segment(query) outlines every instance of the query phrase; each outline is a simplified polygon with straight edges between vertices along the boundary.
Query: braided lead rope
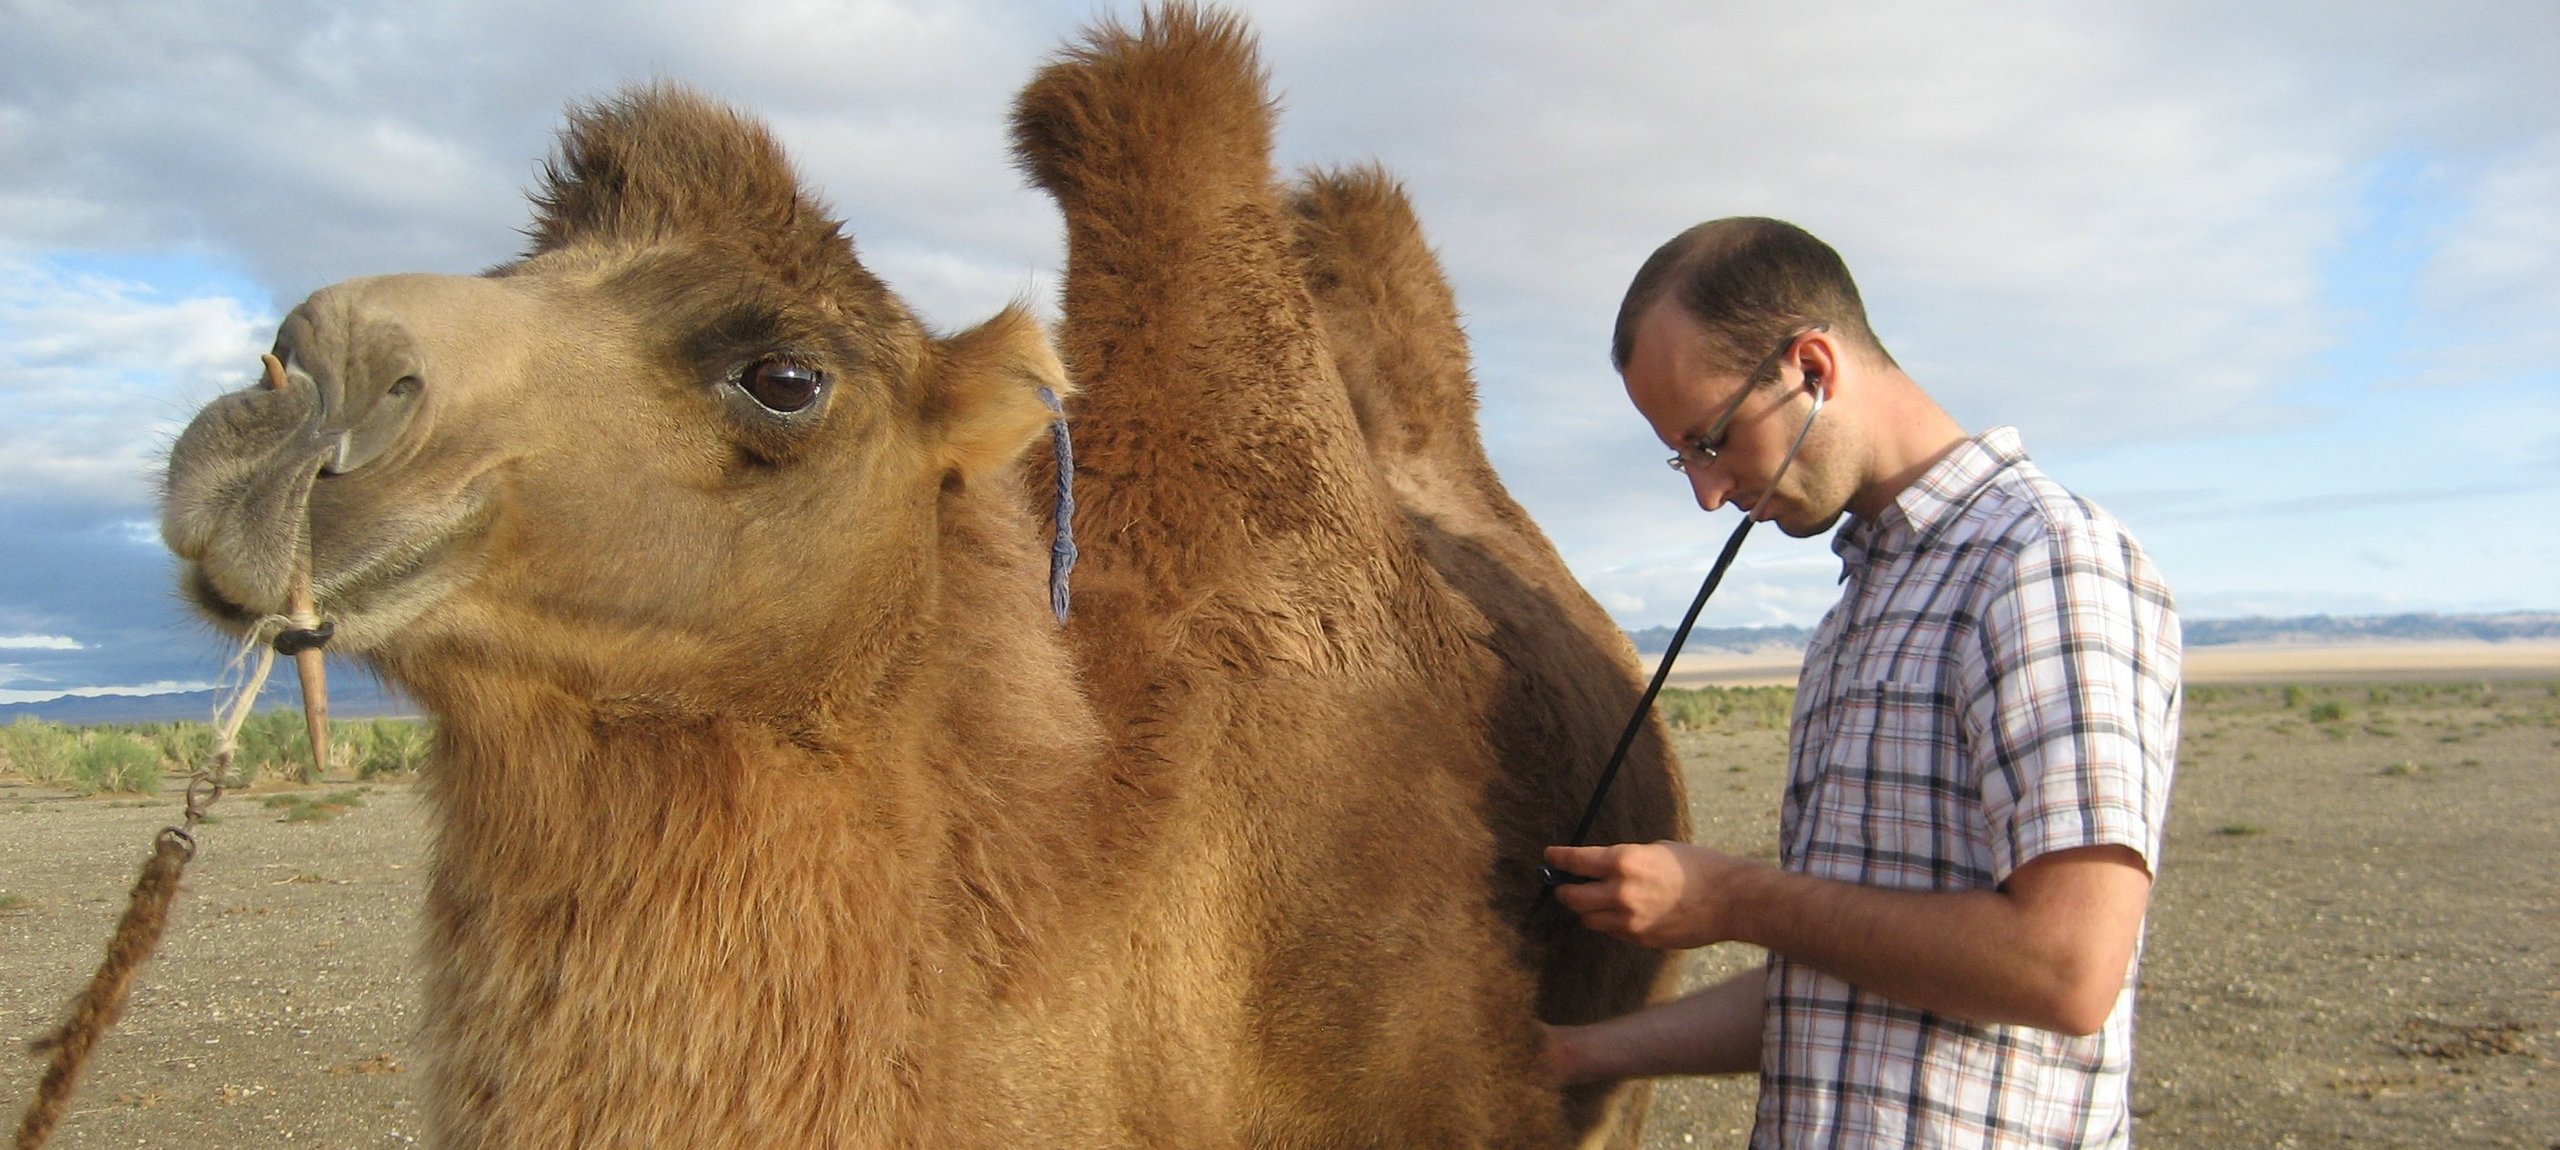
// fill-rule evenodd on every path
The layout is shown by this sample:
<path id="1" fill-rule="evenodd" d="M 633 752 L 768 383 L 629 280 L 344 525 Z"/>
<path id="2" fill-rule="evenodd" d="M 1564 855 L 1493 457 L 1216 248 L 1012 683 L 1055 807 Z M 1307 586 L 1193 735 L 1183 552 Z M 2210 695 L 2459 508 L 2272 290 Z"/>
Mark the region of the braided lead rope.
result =
<path id="1" fill-rule="evenodd" d="M 16 1132 L 16 1150 L 38 1150 L 58 1126 L 98 1043 L 122 1015 L 135 973 L 155 950 L 166 927 L 169 909 L 194 844 L 174 827 L 161 831 L 153 852 L 131 892 L 127 908 L 109 944 L 103 962 L 74 1004 L 70 1016 L 58 1029 L 29 1043 L 31 1055 L 52 1054 L 51 1062 Z"/>
<path id="2" fill-rule="evenodd" d="M 1049 588 L 1053 613 L 1061 626 L 1068 621 L 1070 610 L 1070 575 L 1078 556 L 1072 528 L 1075 505 L 1073 490 L 1073 450 L 1067 419 L 1060 399 L 1052 389 L 1043 386 L 1037 394 L 1055 417 L 1050 428 L 1056 468 L 1057 497 L 1055 505 Z"/>
<path id="3" fill-rule="evenodd" d="M 15 1150 L 39 1150 L 58 1127 L 97 1047 L 125 1012 L 134 978 L 162 940 L 183 872 L 196 853 L 194 832 L 223 791 L 237 747 L 237 733 L 269 677 L 277 652 L 268 635 L 296 625 L 284 616 L 268 616 L 252 628 L 218 680 L 232 685 L 214 711 L 216 738 L 210 755 L 189 777 L 182 826 L 163 827 L 155 837 L 154 848 L 129 895 L 127 907 L 109 941 L 102 963 L 75 1001 L 63 1025 L 29 1043 L 29 1054 L 52 1058 L 15 1134 Z"/>
<path id="4" fill-rule="evenodd" d="M 135 974 L 157 949 L 184 870 L 197 851 L 195 831 L 224 792 L 237 751 L 237 735 L 264 688 L 279 654 L 295 659 L 301 677 L 304 708 L 317 771 L 325 773 L 327 761 L 327 701 L 322 649 L 335 631 L 316 611 L 307 554 L 289 584 L 287 614 L 266 616 L 252 626 L 217 680 L 214 743 L 208 756 L 189 776 L 182 825 L 163 828 L 128 900 L 128 906 L 108 944 L 105 957 L 62 1026 L 30 1044 L 30 1053 L 54 1055 L 35 1097 L 26 1110 L 16 1136 L 16 1150 L 38 1150 L 57 1127 L 95 1049 L 123 1014 Z M 272 353 L 262 355 L 263 383 L 270 391 L 288 388 L 286 366 Z"/>

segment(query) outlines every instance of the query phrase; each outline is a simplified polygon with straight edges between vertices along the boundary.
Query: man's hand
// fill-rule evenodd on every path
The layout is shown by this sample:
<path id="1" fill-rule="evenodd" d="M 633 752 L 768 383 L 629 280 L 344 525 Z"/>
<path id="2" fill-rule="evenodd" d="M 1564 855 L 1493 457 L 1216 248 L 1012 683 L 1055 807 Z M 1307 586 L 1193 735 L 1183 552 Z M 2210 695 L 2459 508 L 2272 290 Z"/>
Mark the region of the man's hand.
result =
<path id="1" fill-rule="evenodd" d="M 1592 878 L 1594 882 L 1559 886 L 1553 892 L 1560 903 L 1577 913 L 1585 927 L 1654 949 L 1693 948 L 1736 938 L 1732 913 L 1734 888 L 1763 866 L 1688 843 L 1665 842 L 1589 847 L 1550 846 L 1545 850 L 1545 861 L 1558 869 Z"/>

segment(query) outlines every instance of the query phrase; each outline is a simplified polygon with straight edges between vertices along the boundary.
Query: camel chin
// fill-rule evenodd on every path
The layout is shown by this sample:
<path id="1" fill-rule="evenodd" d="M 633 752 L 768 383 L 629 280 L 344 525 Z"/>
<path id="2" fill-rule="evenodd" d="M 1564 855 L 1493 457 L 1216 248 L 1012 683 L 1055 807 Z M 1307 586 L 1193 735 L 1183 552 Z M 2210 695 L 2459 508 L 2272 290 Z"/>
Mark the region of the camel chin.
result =
<path id="1" fill-rule="evenodd" d="M 473 564 L 468 540 L 487 526 L 488 515 L 475 508 L 456 517 L 446 532 L 425 534 L 410 544 L 357 560 L 320 565 L 315 578 L 316 591 L 329 606 L 324 616 L 332 627 L 331 650 L 347 654 L 371 654 L 392 647 L 421 618 L 430 614 L 468 580 Z M 281 597 L 261 594 L 248 602 L 236 597 L 214 573 L 241 568 L 210 556 L 201 561 L 182 561 L 178 576 L 179 591 L 196 611 L 222 633 L 242 638 L 267 619 L 289 613 Z"/>

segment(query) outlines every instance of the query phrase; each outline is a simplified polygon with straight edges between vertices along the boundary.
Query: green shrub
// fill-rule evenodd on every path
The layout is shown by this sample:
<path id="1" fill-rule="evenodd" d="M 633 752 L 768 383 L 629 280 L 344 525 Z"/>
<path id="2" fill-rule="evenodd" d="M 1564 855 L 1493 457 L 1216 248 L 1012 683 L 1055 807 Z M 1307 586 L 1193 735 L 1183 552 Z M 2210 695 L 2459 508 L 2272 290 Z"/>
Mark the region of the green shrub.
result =
<path id="1" fill-rule="evenodd" d="M 1665 688 L 1656 699 L 1656 710 L 1671 727 L 1696 730 L 1785 730 L 1791 718 L 1794 690 L 1788 687 L 1709 687 L 1697 688 Z"/>
<path id="2" fill-rule="evenodd" d="M 8 767 L 28 782 L 44 785 L 64 785 L 70 783 L 73 755 L 79 744 L 79 733 L 61 725 L 29 717 L 22 717 L 0 729 L 0 756 L 5 756 Z"/>
<path id="3" fill-rule="evenodd" d="M 72 756 L 71 784 L 80 794 L 113 793 L 155 794 L 160 790 L 165 764 L 156 745 L 140 736 L 111 729 L 86 732 Z"/>
<path id="4" fill-rule="evenodd" d="M 362 747 L 361 757 L 354 760 L 357 776 L 368 779 L 412 774 L 424 763 L 430 744 L 428 727 L 420 721 L 395 719 L 376 719 L 360 725 L 351 735 L 359 737 Z"/>
<path id="5" fill-rule="evenodd" d="M 2332 700 L 2316 704 L 2307 712 L 2307 717 L 2314 722 L 2334 722 L 2343 721 L 2347 715 L 2347 709 L 2343 703 Z"/>
<path id="6" fill-rule="evenodd" d="M 2285 707 L 2289 709 L 2302 707 L 2308 699 L 2308 691 L 2300 685 L 2288 685 L 2283 688 L 2283 702 Z"/>
<path id="7" fill-rule="evenodd" d="M 321 796 L 301 795 L 279 795 L 266 798 L 261 805 L 266 809 L 282 811 L 279 821 L 291 823 L 323 822 L 363 805 L 361 792 L 341 791 Z"/>
<path id="8" fill-rule="evenodd" d="M 227 786 L 242 787 L 254 784 L 260 776 L 270 774 L 306 782 L 315 781 L 306 722 L 300 711 L 278 708 L 251 714 L 243 723 L 236 738 L 237 748 Z"/>
<path id="9" fill-rule="evenodd" d="M 164 758 L 176 769 L 191 773 L 205 764 L 211 753 L 213 730 L 209 724 L 198 722 L 174 722 L 149 725 L 148 729 L 136 732 L 150 738 Z"/>
<path id="10" fill-rule="evenodd" d="M 1665 688 L 1656 698 L 1655 709 L 1667 726 L 1680 729 L 1706 729 L 1712 726 L 1715 717 L 1712 705 L 1700 691 L 1678 688 Z"/>

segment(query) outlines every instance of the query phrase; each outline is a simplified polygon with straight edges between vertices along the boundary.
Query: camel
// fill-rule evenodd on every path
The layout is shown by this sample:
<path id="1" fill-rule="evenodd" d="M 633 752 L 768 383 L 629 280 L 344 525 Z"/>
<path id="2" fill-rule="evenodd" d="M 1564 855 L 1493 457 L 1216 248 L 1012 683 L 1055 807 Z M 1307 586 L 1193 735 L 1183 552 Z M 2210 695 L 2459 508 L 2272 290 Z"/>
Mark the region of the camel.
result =
<path id="1" fill-rule="evenodd" d="M 442 1147 L 1379 1146 L 1516 1147 L 1633 1144 L 1640 1091 L 1556 1091 L 1539 1064 L 1534 1020 L 1579 1021 L 1631 1008 L 1664 988 L 1660 958 L 1585 934 L 1537 898 L 1535 847 L 1564 835 L 1637 691 L 1631 652 L 1485 465 L 1455 304 L 1402 196 L 1379 171 L 1316 173 L 1287 191 L 1269 168 L 1272 109 L 1248 32 L 1235 20 L 1176 5 L 1094 30 L 1035 77 L 1014 113 L 1020 162 L 1063 207 L 1070 243 L 1057 345 L 1017 306 L 957 335 L 932 333 L 875 277 L 759 124 L 697 94 L 659 84 L 575 109 L 536 197 L 529 254 L 479 276 L 389 275 L 325 287 L 291 313 L 275 340 L 285 384 L 220 397 L 172 448 L 162 525 L 193 603 L 234 634 L 257 628 L 306 572 L 343 652 L 365 660 L 439 719 L 423 789 L 435 826 L 426 923 L 425 1114 Z M 1046 585 L 1053 479 L 1043 390 L 1069 398 L 1081 556 L 1070 624 L 1051 619 Z M 1617 839 L 1678 835 L 1685 808 L 1659 731 L 1646 735 L 1602 822 Z"/>

